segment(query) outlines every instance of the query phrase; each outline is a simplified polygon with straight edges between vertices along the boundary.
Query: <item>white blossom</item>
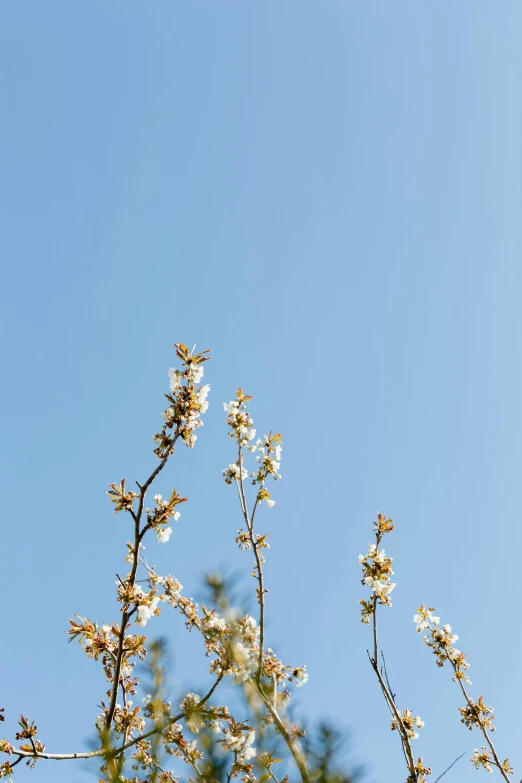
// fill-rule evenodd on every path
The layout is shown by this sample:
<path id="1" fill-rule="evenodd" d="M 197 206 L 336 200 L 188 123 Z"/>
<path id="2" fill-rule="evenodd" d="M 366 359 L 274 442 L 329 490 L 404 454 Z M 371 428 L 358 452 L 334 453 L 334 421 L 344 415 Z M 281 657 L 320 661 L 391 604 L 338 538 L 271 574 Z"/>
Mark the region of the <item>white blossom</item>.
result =
<path id="1" fill-rule="evenodd" d="M 214 614 L 205 621 L 203 627 L 206 632 L 216 630 L 223 632 L 227 630 L 227 625 L 225 620 Z"/>
<path id="2" fill-rule="evenodd" d="M 254 757 L 256 754 L 256 749 L 252 746 L 255 739 L 255 731 L 251 730 L 246 735 L 240 734 L 239 736 L 231 732 L 230 731 L 224 734 L 224 742 L 231 752 L 237 753 L 242 759 L 247 760 Z"/>
<path id="3" fill-rule="evenodd" d="M 137 610 L 137 614 L 136 625 L 143 627 L 147 624 L 148 620 L 152 617 L 159 601 L 159 598 L 155 597 L 152 600 L 151 604 L 142 604 L 138 606 Z"/>
<path id="4" fill-rule="evenodd" d="M 204 369 L 202 365 L 197 365 L 192 367 L 192 376 L 195 383 L 199 383 L 203 377 L 204 373 Z"/>
<path id="5" fill-rule="evenodd" d="M 166 528 L 159 528 L 156 532 L 159 543 L 165 543 L 169 540 L 172 533 L 172 528 L 168 527 Z"/>
<path id="6" fill-rule="evenodd" d="M 178 389 L 181 384 L 179 371 L 171 367 L 168 372 L 168 376 L 170 380 L 170 391 L 174 393 Z"/>

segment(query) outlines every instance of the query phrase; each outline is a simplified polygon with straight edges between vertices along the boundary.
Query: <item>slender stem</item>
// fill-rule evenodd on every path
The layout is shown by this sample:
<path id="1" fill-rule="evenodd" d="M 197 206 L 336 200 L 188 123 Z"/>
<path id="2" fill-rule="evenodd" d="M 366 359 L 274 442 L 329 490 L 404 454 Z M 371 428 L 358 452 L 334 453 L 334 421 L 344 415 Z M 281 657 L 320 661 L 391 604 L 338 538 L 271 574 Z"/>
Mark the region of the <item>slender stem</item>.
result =
<path id="1" fill-rule="evenodd" d="M 249 514 L 243 481 L 241 476 L 243 463 L 242 447 L 239 444 L 238 451 L 238 457 L 240 473 L 240 478 L 236 480 L 243 514 L 245 522 L 248 532 L 255 559 L 258 584 L 259 620 L 260 634 L 257 678 L 261 678 L 262 670 L 264 649 L 265 621 L 264 581 L 262 564 L 257 541 L 254 532 L 254 517 L 259 501 L 257 497 L 256 499 L 251 518 Z"/>
<path id="2" fill-rule="evenodd" d="M 481 731 L 490 749 L 493 756 L 495 765 L 496 765 L 505 781 L 509 782 L 509 778 L 503 768 L 499 759 L 495 748 L 485 726 L 484 725 L 479 715 L 477 715 L 477 724 Z M 456 676 L 455 679 L 458 683 L 468 706 L 475 713 L 475 706 L 467 693 L 462 681 L 462 677 Z M 450 663 L 456 675 L 459 673 L 456 664 L 452 658 L 451 658 L 445 650 L 445 657 Z M 435 629 L 428 623 L 428 628 L 432 633 Z"/>
<path id="3" fill-rule="evenodd" d="M 274 783 L 280 783 L 279 781 L 272 772 L 270 767 L 266 765 L 260 757 L 256 755 L 256 758 L 260 765 L 264 767 L 267 771 L 271 778 L 273 779 Z"/>
<path id="4" fill-rule="evenodd" d="M 373 600 L 373 642 L 374 646 L 373 653 L 373 663 L 376 668 L 378 665 L 378 647 L 377 624 L 377 597 L 378 596 L 374 595 Z"/>
<path id="5" fill-rule="evenodd" d="M 301 775 L 303 783 L 310 783 L 311 779 L 306 762 L 295 742 L 278 713 L 276 708 L 264 692 L 260 683 L 254 680 L 249 679 L 248 681 L 252 686 L 261 699 L 271 715 L 278 730 L 285 741 L 295 761 Z"/>
<path id="6" fill-rule="evenodd" d="M 466 754 L 466 751 L 465 751 L 453 761 L 437 778 L 434 782 L 434 783 L 438 783 L 445 774 Z"/>
<path id="7" fill-rule="evenodd" d="M 146 531 L 150 526 L 146 524 L 141 531 L 140 526 L 147 489 L 164 467 L 172 453 L 176 442 L 180 435 L 179 424 L 164 457 L 143 485 L 138 485 L 140 489 L 138 508 L 137 512 L 130 511 L 134 522 L 134 543 L 132 569 L 128 581 L 130 586 L 134 587 L 138 568 L 140 543 Z M 118 637 L 118 644 L 110 703 L 106 720 L 107 729 L 111 726 L 115 711 L 123 657 L 125 634 L 128 622 L 133 613 L 128 606 L 123 605 L 120 629 Z"/>
<path id="8" fill-rule="evenodd" d="M 385 682 L 379 669 L 379 659 L 377 625 L 377 613 L 378 599 L 375 594 L 373 597 L 373 658 L 370 657 L 370 661 L 377 677 L 386 702 L 396 721 L 399 734 L 401 738 L 402 748 L 406 763 L 413 780 L 417 780 L 417 775 L 410 742 L 397 707 L 391 690 Z M 381 534 L 377 531 L 376 536 L 376 548 L 378 549 L 382 538 Z"/>
<path id="9" fill-rule="evenodd" d="M 489 734 L 486 728 L 483 724 L 479 716 L 477 716 L 477 724 L 481 730 L 484 737 L 491 751 L 496 765 L 505 781 L 509 782 L 509 778 L 502 766 Z M 461 679 L 457 678 L 459 684 L 464 697 L 468 706 L 473 710 L 474 706 L 475 706 L 468 695 Z M 457 667 L 453 660 L 447 656 L 454 669 L 457 673 Z"/>

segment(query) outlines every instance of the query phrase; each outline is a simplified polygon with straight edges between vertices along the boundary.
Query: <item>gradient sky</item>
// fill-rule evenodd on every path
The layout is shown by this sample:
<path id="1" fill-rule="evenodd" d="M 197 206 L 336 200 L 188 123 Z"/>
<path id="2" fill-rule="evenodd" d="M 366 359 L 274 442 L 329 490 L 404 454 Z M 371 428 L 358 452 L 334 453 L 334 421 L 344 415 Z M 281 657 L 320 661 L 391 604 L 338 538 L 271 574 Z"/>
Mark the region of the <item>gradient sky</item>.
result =
<path id="1" fill-rule="evenodd" d="M 0 22 L 2 331 L 2 587 L 1 700 L 10 737 L 20 711 L 35 718 L 48 751 L 69 752 L 85 748 L 104 687 L 98 667 L 65 639 L 68 618 L 75 612 L 103 622 L 117 619 L 113 584 L 130 534 L 124 517 L 113 515 L 104 493 L 109 481 L 143 479 L 155 464 L 151 437 L 158 425 L 176 340 L 214 350 L 207 368 L 211 405 L 194 451 L 180 449 L 158 486 L 166 494 L 173 485 L 190 498 L 168 547 L 150 544 L 150 560 L 179 577 L 188 594 L 195 594 L 204 569 L 249 570 L 250 555 L 236 551 L 234 535 L 241 523 L 235 493 L 222 482 L 221 469 L 234 459 L 221 405 L 239 384 L 256 397 L 251 410 L 258 429 L 283 432 L 285 446 L 276 507 L 259 518 L 272 543 L 267 562 L 269 642 L 288 662 L 307 663 L 311 680 L 298 694 L 303 715 L 330 718 L 352 732 L 354 759 L 365 764 L 374 783 L 404 780 L 401 751 L 366 657 L 370 631 L 358 622 L 359 553 L 365 550 L 377 509 L 398 522 L 386 546 L 395 563 L 394 609 L 382 613 L 381 638 L 398 704 L 418 712 L 427 724 L 414 748 L 439 775 L 456 756 L 482 744 L 459 723 L 457 689 L 415 633 L 412 616 L 420 602 L 434 606 L 460 636 L 459 647 L 471 655 L 472 693 L 496 707 L 496 746 L 522 777 L 520 633 L 521 394 L 522 8 L 518 0 L 170 0 L 74 3 L 64 0 L 4 2 Z M 170 635 L 178 686 L 208 683 L 207 664 L 195 636 L 187 638 L 180 618 L 167 614 L 146 630 Z M 49 762 L 19 773 L 19 781 L 83 783 L 95 779 L 89 768 Z M 443 781 L 465 783 L 486 778 L 463 759 Z"/>

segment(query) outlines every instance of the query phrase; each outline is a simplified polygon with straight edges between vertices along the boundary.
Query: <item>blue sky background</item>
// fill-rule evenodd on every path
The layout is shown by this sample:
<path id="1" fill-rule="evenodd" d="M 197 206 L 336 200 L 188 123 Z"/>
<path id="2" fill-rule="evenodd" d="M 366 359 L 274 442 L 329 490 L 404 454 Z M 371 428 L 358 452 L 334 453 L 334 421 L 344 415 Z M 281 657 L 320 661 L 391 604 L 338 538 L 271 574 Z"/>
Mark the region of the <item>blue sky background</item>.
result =
<path id="1" fill-rule="evenodd" d="M 249 569 L 251 559 L 234 547 L 240 521 L 236 499 L 220 472 L 233 458 L 221 404 L 239 384 L 257 397 L 251 411 L 259 429 L 283 432 L 285 447 L 276 507 L 261 518 L 273 544 L 267 561 L 269 641 L 286 661 L 307 664 L 311 679 L 298 695 L 304 715 L 329 717 L 353 732 L 354 753 L 376 783 L 404 780 L 403 758 L 365 655 L 370 633 L 358 620 L 359 576 L 357 556 L 366 546 L 377 509 L 396 518 L 397 527 L 386 548 L 396 560 L 394 608 L 381 617 L 381 639 L 399 704 L 420 714 L 427 724 L 415 746 L 438 775 L 461 752 L 481 745 L 459 722 L 457 689 L 416 635 L 411 615 L 421 602 L 433 605 L 460 636 L 459 646 L 471 655 L 472 692 L 497 708 L 496 745 L 521 777 L 520 710 L 521 385 L 522 9 L 517 0 L 438 2 L 391 0 L 189 0 L 70 3 L 51 0 L 3 4 L 0 27 L 2 330 L 2 482 L 3 486 L 1 700 L 11 737 L 20 711 L 35 719 L 50 752 L 84 749 L 104 687 L 98 668 L 64 637 L 73 611 L 103 621 L 117 619 L 113 585 L 130 534 L 124 518 L 113 515 L 104 493 L 109 481 L 143 479 L 155 464 L 151 436 L 157 427 L 175 340 L 214 349 L 207 373 L 212 402 L 195 450 L 180 450 L 158 486 L 165 493 L 174 485 L 190 498 L 167 548 L 150 543 L 148 554 L 160 570 L 173 572 L 193 595 L 205 568 Z M 168 614 L 147 630 L 171 636 L 178 687 L 207 681 L 205 657 L 178 617 Z M 19 780 L 82 783 L 94 779 L 87 767 L 48 763 L 20 772 Z M 463 760 L 444 780 L 465 783 L 485 776 Z"/>

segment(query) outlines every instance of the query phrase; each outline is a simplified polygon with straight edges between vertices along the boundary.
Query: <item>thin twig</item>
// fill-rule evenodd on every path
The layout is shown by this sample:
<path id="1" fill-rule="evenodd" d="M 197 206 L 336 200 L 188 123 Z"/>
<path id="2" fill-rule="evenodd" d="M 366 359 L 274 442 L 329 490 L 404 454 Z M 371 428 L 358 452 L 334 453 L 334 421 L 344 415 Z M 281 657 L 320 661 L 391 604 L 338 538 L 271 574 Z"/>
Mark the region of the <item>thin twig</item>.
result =
<path id="1" fill-rule="evenodd" d="M 238 446 L 238 456 L 240 476 L 236 481 L 238 489 L 242 511 L 247 528 L 256 563 L 256 568 L 258 584 L 259 620 L 260 633 L 258 662 L 257 679 L 261 677 L 263 664 L 265 625 L 265 608 L 264 593 L 265 595 L 263 572 L 262 564 L 258 544 L 254 532 L 254 517 L 259 501 L 256 497 L 251 518 L 248 512 L 247 502 L 243 483 L 242 474 L 243 458 L 241 445 Z"/>
<path id="2" fill-rule="evenodd" d="M 509 783 L 509 778 L 501 763 L 489 734 L 479 714 L 475 713 L 476 706 L 469 696 L 464 686 L 456 663 L 449 655 L 447 650 L 445 650 L 445 657 L 450 663 L 456 675 L 455 680 L 459 685 L 467 705 L 476 717 L 476 724 L 480 729 L 488 745 L 493 757 L 495 765 L 506 782 Z M 434 629 L 428 622 L 428 629 L 433 633 Z"/>
<path id="3" fill-rule="evenodd" d="M 373 641 L 374 645 L 373 658 L 369 657 L 386 701 L 394 717 L 397 724 L 397 729 L 401 738 L 402 748 L 409 771 L 413 780 L 417 779 L 413 755 L 409 739 L 394 699 L 391 689 L 385 682 L 379 669 L 378 654 L 377 615 L 378 597 L 374 594 L 373 601 Z M 378 530 L 376 533 L 376 550 L 378 551 L 382 536 Z"/>
<path id="4" fill-rule="evenodd" d="M 441 779 L 466 753 L 466 751 L 464 751 L 461 755 L 456 758 L 441 774 L 434 782 L 434 783 L 438 783 Z"/>
<path id="5" fill-rule="evenodd" d="M 296 763 L 302 778 L 303 783 L 310 783 L 311 779 L 306 762 L 304 758 L 278 713 L 276 708 L 264 692 L 262 685 L 257 681 L 253 679 L 247 680 L 252 686 L 263 702 L 270 713 L 278 730 L 285 741 Z"/>
<path id="6" fill-rule="evenodd" d="M 394 700 L 395 700 L 397 694 L 392 692 L 391 685 L 390 686 L 387 670 L 386 663 L 383 651 L 381 649 L 381 656 L 382 658 L 385 677 L 386 682 L 389 690 Z"/>
<path id="7" fill-rule="evenodd" d="M 267 770 L 267 772 L 274 781 L 274 783 L 280 783 L 271 770 L 271 768 L 265 764 L 261 758 L 257 755 L 256 754 L 256 758 L 261 765 Z"/>
<path id="8" fill-rule="evenodd" d="M 134 586 L 138 568 L 140 544 L 144 534 L 149 526 L 145 525 L 143 530 L 139 530 L 143 511 L 146 492 L 148 488 L 166 464 L 174 449 L 175 444 L 180 435 L 179 424 L 165 455 L 146 481 L 143 486 L 139 485 L 140 489 L 138 508 L 137 513 L 131 512 L 134 523 L 134 539 L 133 560 L 131 572 L 128 582 L 130 586 Z M 128 622 L 133 613 L 124 605 L 122 609 L 122 613 L 112 690 L 106 721 L 107 729 L 111 726 L 116 707 L 123 655 L 124 640 Z"/>
<path id="9" fill-rule="evenodd" d="M 503 767 L 497 754 L 496 750 L 488 733 L 479 716 L 477 716 L 477 724 L 481 730 L 484 737 L 491 751 L 496 765 L 505 781 L 509 783 L 509 778 Z M 457 678 L 460 687 L 468 706 L 472 709 L 475 706 L 468 695 L 460 678 Z M 457 672 L 457 667 L 453 660 L 447 656 L 456 672 Z"/>

